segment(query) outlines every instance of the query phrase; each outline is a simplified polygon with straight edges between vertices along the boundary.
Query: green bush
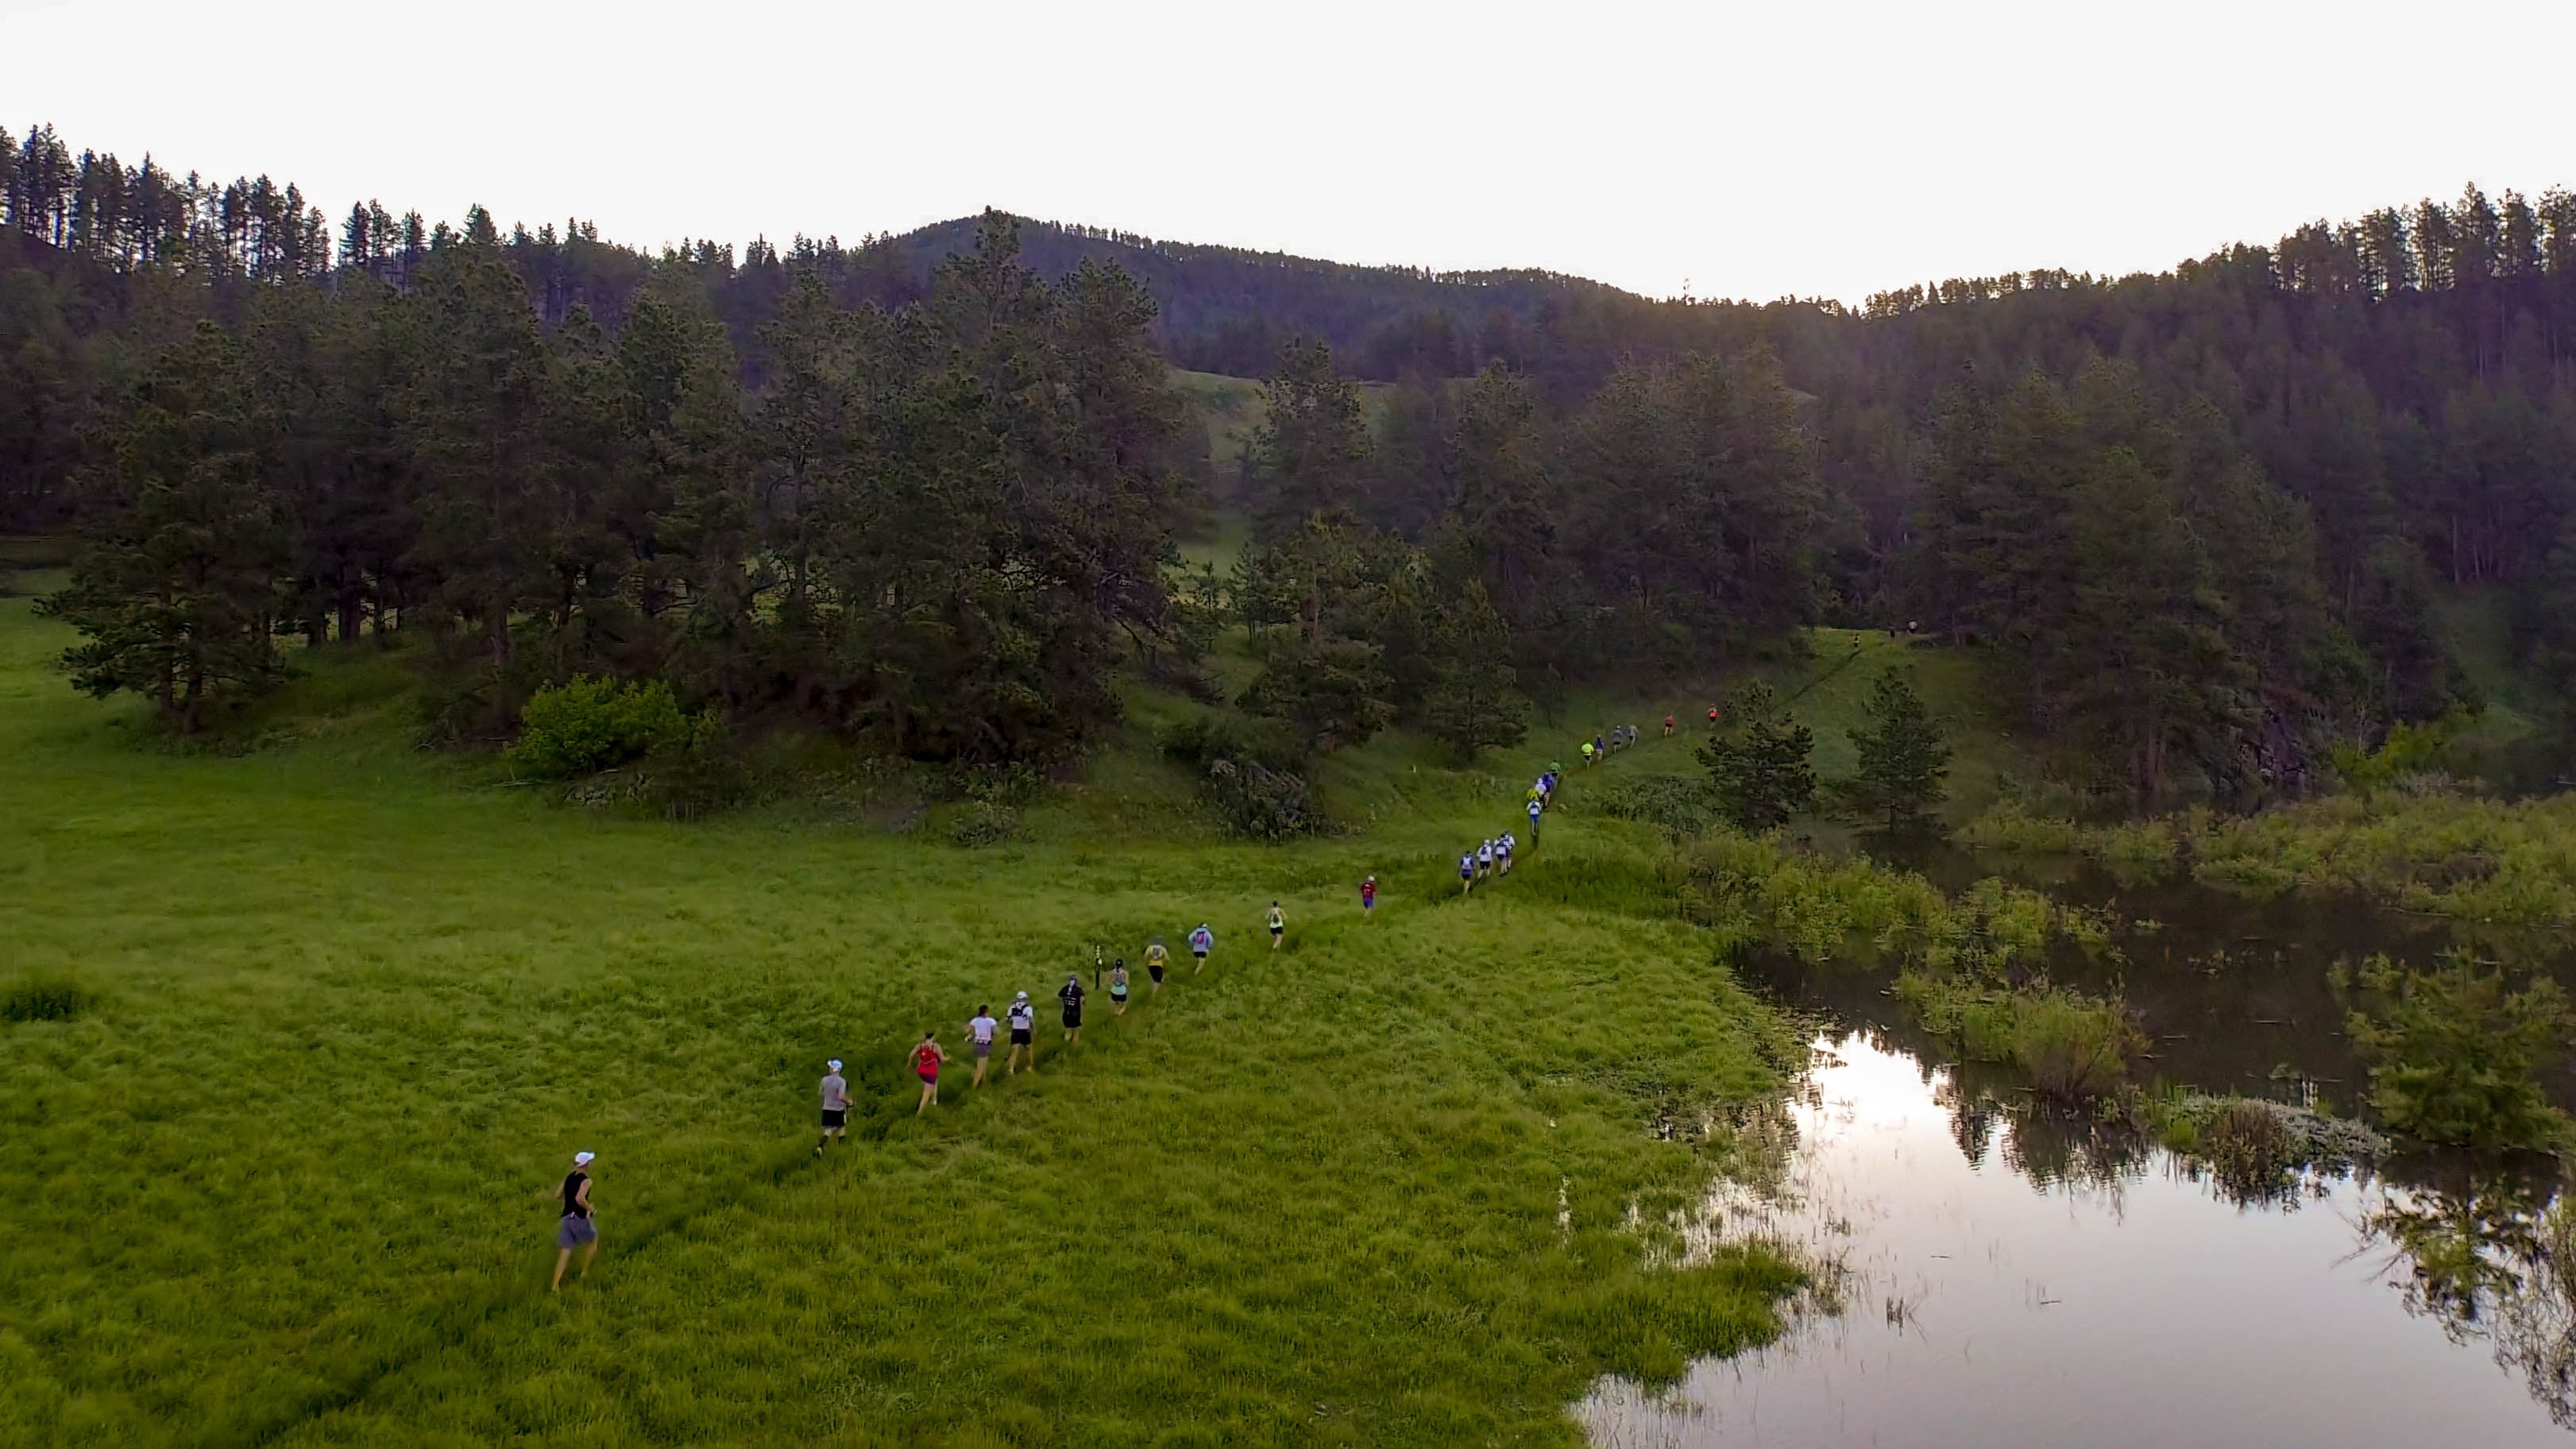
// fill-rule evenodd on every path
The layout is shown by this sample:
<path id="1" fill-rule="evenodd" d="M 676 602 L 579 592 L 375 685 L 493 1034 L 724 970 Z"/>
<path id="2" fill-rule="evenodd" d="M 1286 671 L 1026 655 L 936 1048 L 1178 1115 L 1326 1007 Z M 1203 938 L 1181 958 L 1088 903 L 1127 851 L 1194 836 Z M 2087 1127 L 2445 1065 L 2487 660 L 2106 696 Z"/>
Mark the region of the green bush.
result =
<path id="1" fill-rule="evenodd" d="M 538 691 L 521 710 L 519 738 L 508 753 L 515 764 L 541 778 L 570 779 L 625 765 L 649 756 L 664 740 L 679 736 L 687 724 L 667 682 L 624 683 L 594 676 L 577 676 L 568 682 Z"/>
<path id="2" fill-rule="evenodd" d="M 2483 1150 L 2543 1147 L 2561 1140 L 2568 1122 L 2546 1099 L 2540 1074 L 2560 1054 L 2575 1024 L 2564 991 L 2547 977 L 2535 978 L 2517 992 L 2499 971 L 2480 972 L 2464 957 L 2434 971 L 2402 971 L 2381 955 L 2362 971 L 2361 983 L 2383 1003 L 2378 1011 L 2356 1011 L 2349 1019 L 2350 1032 L 2371 1063 L 2372 1103 L 2395 1132 L 2423 1141 Z"/>
<path id="3" fill-rule="evenodd" d="M 2016 994 L 2010 1056 L 2040 1092 L 2066 1101 L 2084 1101 L 2112 1094 L 2125 1081 L 2130 1063 L 2144 1049 L 2145 1041 L 2125 1004 L 2062 991 Z"/>
<path id="4" fill-rule="evenodd" d="M 1275 842 L 1326 831 L 1328 822 L 1314 801 L 1301 767 L 1307 755 L 1297 736 L 1277 722 L 1234 719 L 1210 713 L 1182 720 L 1165 730 L 1159 742 L 1164 754 L 1193 768 L 1199 777 L 1202 792 L 1228 831 L 1246 838 Z"/>
<path id="5" fill-rule="evenodd" d="M 661 738 L 646 757 L 645 768 L 649 778 L 647 797 L 661 812 L 676 819 L 695 819 L 739 805 L 753 795 L 755 774 L 736 746 L 730 730 L 712 709 L 685 716 L 678 728 Z"/>
<path id="6" fill-rule="evenodd" d="M 1908 971 L 1896 982 L 1896 995 L 1910 1007 L 1927 1030 L 1956 1044 L 1967 1059 L 2010 1063 L 2020 1070 L 2040 1094 L 2066 1102 L 2082 1102 L 2113 1095 L 2126 1083 L 2129 1066 L 2146 1045 L 2132 1013 L 2122 1001 L 2042 986 L 2007 987 L 1964 977 Z"/>
<path id="7" fill-rule="evenodd" d="M 959 818 L 953 830 L 953 838 L 958 845 L 968 848 L 982 848 L 1005 842 L 1017 836 L 1021 823 L 1021 814 L 1016 808 L 988 801 L 976 801 L 969 804 Z"/>
<path id="8" fill-rule="evenodd" d="M 1687 838 L 1706 832 L 1714 817 L 1713 804 L 1705 781 L 1683 776 L 1656 775 L 1621 778 L 1589 796 L 1591 807 L 1613 818 L 1637 821 L 1657 826 L 1676 838 Z"/>
<path id="9" fill-rule="evenodd" d="M 42 1021 L 69 1021 L 89 1010 L 98 1001 L 95 993 L 67 975 L 25 976 L 12 983 L 0 997 L 0 1018 L 15 1023 Z"/>

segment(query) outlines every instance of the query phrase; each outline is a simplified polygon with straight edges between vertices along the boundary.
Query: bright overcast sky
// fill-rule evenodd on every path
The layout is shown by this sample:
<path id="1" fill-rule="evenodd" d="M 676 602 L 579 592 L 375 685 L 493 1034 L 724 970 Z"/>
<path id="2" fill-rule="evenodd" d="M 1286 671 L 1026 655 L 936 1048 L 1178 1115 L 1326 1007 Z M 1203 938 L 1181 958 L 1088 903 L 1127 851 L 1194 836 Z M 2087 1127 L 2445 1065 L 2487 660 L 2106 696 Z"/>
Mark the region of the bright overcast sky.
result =
<path id="1" fill-rule="evenodd" d="M 1543 266 L 1658 294 L 1859 296 L 1904 282 L 2043 266 L 2099 271 L 2146 269 L 2389 202 L 2576 183 L 2576 137 L 2560 72 L 2576 43 L 2576 0 L 1782 0 L 1685 3 L 1269 3 L 701 3 L 445 0 L 426 6 L 263 0 L 0 0 L 6 126 L 50 120 L 70 143 L 218 175 L 262 172 L 297 183 L 335 219 L 361 196 L 451 219 L 479 200 L 507 223 L 582 216 L 622 242 L 899 231 L 987 206 L 1182 240 L 1443 268 Z"/>

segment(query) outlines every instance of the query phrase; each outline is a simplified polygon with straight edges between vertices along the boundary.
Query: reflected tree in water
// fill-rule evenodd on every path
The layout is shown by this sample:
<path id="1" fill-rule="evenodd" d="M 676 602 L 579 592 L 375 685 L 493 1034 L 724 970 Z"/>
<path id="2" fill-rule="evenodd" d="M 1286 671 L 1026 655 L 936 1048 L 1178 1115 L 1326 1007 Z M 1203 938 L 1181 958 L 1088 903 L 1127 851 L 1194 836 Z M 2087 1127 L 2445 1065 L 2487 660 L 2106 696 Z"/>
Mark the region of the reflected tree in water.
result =
<path id="1" fill-rule="evenodd" d="M 2555 1170 L 2513 1160 L 2437 1162 L 2427 1181 L 2388 1184 L 2361 1223 L 2360 1254 L 2384 1252 L 2390 1281 L 2401 1290 L 2408 1313 L 2436 1319 L 2454 1342 L 2487 1341 L 2499 1366 L 2523 1378 L 2527 1390 L 2561 1427 L 2576 1428 L 2576 1276 L 2576 1209 L 2564 1196 Z"/>

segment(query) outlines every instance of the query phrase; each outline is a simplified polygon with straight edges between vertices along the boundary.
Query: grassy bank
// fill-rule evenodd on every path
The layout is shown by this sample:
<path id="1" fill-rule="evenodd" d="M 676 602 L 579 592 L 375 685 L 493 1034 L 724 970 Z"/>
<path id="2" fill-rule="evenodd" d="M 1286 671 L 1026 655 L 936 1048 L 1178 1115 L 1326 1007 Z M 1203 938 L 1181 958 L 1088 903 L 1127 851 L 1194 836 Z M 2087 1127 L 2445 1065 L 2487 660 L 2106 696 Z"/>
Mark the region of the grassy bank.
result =
<path id="1" fill-rule="evenodd" d="M 1029 814 L 1024 839 L 977 851 L 782 805 L 694 827 L 556 809 L 480 770 L 417 754 L 357 660 L 298 686 L 341 701 L 240 759 L 139 743 L 50 669 L 64 638 L 13 598 L 0 617 L 0 886 L 13 904 L 0 980 L 70 982 L 88 998 L 72 1017 L 0 1023 L 0 1441 L 31 1443 L 636 1443 L 1574 1443 L 1563 1407 L 1606 1371 L 1656 1378 L 1768 1335 L 1784 1266 L 1731 1253 L 1685 1271 L 1653 1271 L 1640 1229 L 1702 1194 L 1727 1145 L 1655 1140 L 1656 1115 L 1770 1092 L 1798 1052 L 1793 1033 L 1710 965 L 1706 935 L 1673 918 L 1653 832 L 1568 808 L 1511 882 L 1459 903 L 1445 865 L 1462 841 L 1500 829 L 1544 747 L 1455 775 L 1398 739 L 1331 763 L 1325 784 L 1360 833 L 1279 851 L 1225 844 L 1195 825 L 1182 780 L 1133 749 Z M 1220 936 L 1216 964 L 1113 1020 L 1097 994 L 1085 1042 L 1028 1077 L 970 1092 L 953 1070 L 942 1107 L 917 1122 L 900 1057 L 926 1025 L 952 1043 L 976 1003 L 1048 994 L 1102 942 L 1129 955 L 1204 919 Z M 551 1192 L 574 1148 L 596 1149 L 604 1251 L 593 1277 L 549 1299 Z M 853 1145 L 813 1157 L 813 1082 L 827 1055 L 848 1058 L 861 1102 Z M 1260 910 L 1278 897 L 1292 922 L 1287 951 L 1258 944 Z M 1387 884 L 1377 920 L 1360 919 L 1351 883 L 1372 870 Z M 1658 768 L 1659 743 L 1598 771 Z"/>
<path id="2" fill-rule="evenodd" d="M 2576 794 L 2511 801 L 2427 787 L 2335 795 L 2242 817 L 2221 817 L 2205 811 L 2115 826 L 2089 827 L 1999 809 L 1967 832 L 1970 842 L 1990 848 L 2085 855 L 2151 870 L 2187 871 L 2200 879 L 2265 895 L 2307 889 L 2355 893 L 2393 906 L 2477 921 L 2543 926 L 2576 923 Z"/>

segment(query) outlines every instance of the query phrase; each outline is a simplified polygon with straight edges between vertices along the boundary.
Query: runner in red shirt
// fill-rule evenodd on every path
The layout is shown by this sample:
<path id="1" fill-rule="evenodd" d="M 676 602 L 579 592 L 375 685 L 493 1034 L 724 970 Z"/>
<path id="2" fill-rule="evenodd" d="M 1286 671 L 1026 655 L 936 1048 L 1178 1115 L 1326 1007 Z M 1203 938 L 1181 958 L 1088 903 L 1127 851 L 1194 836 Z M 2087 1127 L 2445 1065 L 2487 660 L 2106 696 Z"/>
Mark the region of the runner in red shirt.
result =
<path id="1" fill-rule="evenodd" d="M 946 1059 L 945 1051 L 935 1042 L 935 1029 L 926 1032 L 921 1042 L 911 1053 L 911 1063 L 922 1084 L 922 1093 L 916 1116 L 920 1115 L 936 1102 L 939 1069 Z"/>
<path id="2" fill-rule="evenodd" d="M 1377 885 L 1374 875 L 1369 875 L 1360 884 L 1359 890 L 1365 917 L 1372 917 L 1377 894 Z"/>

